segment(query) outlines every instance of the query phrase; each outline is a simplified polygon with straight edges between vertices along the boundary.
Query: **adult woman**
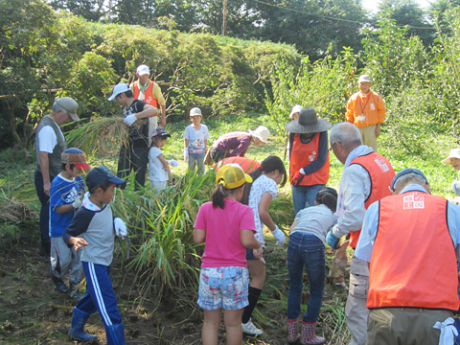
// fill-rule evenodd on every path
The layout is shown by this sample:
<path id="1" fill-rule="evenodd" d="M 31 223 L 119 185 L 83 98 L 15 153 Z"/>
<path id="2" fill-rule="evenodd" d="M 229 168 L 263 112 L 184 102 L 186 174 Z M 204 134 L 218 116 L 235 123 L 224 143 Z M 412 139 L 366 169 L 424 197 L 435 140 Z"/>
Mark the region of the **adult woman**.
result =
<path id="1" fill-rule="evenodd" d="M 216 140 L 213 145 L 210 152 L 211 156 L 215 163 L 227 157 L 232 157 L 236 156 L 243 157 L 251 144 L 258 145 L 263 143 L 266 144 L 268 143 L 267 139 L 270 134 L 269 130 L 265 126 L 260 126 L 254 131 L 249 130 L 249 133 L 240 131 L 236 132 L 231 132 L 223 135 Z"/>
<path id="2" fill-rule="evenodd" d="M 326 120 L 317 117 L 316 112 L 313 108 L 308 107 L 300 109 L 299 118 L 289 122 L 285 125 L 285 129 L 290 132 L 289 139 L 291 149 L 289 154 L 290 162 L 290 178 L 295 215 L 301 210 L 307 207 L 313 206 L 317 195 L 318 191 L 325 186 L 329 178 L 329 166 L 328 138 L 327 131 L 332 125 Z"/>

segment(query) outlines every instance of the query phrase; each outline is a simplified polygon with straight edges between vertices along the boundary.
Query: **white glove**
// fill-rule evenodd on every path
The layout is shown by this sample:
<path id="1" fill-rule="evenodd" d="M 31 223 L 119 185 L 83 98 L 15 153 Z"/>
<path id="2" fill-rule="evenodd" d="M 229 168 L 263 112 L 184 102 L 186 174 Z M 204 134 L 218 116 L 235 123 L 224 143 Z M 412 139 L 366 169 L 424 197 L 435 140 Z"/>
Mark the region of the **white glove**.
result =
<path id="1" fill-rule="evenodd" d="M 189 154 L 188 148 L 184 148 L 184 160 L 187 164 L 188 160 Z"/>
<path id="2" fill-rule="evenodd" d="M 136 115 L 131 114 L 133 115 L 129 115 L 125 117 L 123 121 L 126 125 L 130 126 L 138 119 L 134 116 Z"/>
<path id="3" fill-rule="evenodd" d="M 117 218 L 114 219 L 114 225 L 115 231 L 117 236 L 122 237 L 128 236 L 127 235 L 127 228 L 125 222 L 121 219 L 117 217 Z"/>
<path id="4" fill-rule="evenodd" d="M 83 195 L 79 196 L 78 196 L 72 204 L 73 208 L 77 209 L 78 208 L 82 205 L 82 199 Z"/>
<path id="5" fill-rule="evenodd" d="M 168 162 L 167 160 L 168 164 L 174 167 L 178 167 L 179 165 L 179 163 L 175 160 L 168 160 Z"/>
<path id="6" fill-rule="evenodd" d="M 279 246 L 283 245 L 285 241 L 285 236 L 284 232 L 281 231 L 277 225 L 275 231 L 272 232 L 272 234 L 277 240 L 277 241 L 276 245 Z"/>

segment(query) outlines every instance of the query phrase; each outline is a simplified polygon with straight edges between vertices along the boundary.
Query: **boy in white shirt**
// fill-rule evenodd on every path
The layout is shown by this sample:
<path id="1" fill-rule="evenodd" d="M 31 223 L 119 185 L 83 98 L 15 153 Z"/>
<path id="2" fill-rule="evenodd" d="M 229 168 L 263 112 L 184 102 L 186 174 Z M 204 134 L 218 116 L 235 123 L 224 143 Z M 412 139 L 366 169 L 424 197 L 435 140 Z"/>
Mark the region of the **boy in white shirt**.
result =
<path id="1" fill-rule="evenodd" d="M 196 107 L 191 109 L 190 114 L 190 118 L 193 124 L 187 126 L 183 137 L 185 140 L 184 157 L 184 161 L 189 163 L 189 169 L 194 169 L 198 166 L 198 173 L 203 174 L 205 170 L 203 162 L 207 149 L 207 141 L 209 138 L 209 132 L 207 126 L 201 124 L 202 116 L 201 110 Z"/>

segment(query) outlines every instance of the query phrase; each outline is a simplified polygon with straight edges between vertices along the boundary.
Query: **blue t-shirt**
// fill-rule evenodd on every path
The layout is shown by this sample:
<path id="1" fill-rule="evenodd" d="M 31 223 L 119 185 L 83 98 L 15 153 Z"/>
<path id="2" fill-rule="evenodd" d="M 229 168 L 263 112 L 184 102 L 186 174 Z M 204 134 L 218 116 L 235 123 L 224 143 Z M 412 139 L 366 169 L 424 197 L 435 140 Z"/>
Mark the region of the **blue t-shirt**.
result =
<path id="1" fill-rule="evenodd" d="M 50 191 L 50 220 L 49 233 L 50 237 L 61 237 L 65 230 L 70 225 L 74 215 L 74 209 L 68 212 L 60 215 L 56 210 L 56 207 L 71 204 L 79 197 L 80 193 L 84 193 L 84 183 L 82 177 L 80 176 L 72 180 L 65 179 L 60 174 L 54 178 L 51 184 Z"/>

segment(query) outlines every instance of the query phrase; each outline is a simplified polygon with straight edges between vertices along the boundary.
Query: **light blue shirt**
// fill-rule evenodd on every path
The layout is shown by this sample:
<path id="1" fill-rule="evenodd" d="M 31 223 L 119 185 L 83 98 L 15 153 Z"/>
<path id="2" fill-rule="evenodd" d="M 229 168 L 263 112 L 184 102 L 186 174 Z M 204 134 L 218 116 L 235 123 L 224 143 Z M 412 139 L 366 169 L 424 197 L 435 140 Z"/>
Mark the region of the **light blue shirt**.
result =
<path id="1" fill-rule="evenodd" d="M 365 261 L 370 262 L 378 228 L 379 218 L 379 200 L 370 205 L 365 215 L 362 230 L 360 236 L 354 255 L 360 259 Z M 448 204 L 447 217 L 448 227 L 454 246 L 456 250 L 457 258 L 459 258 L 460 228 L 460 207 L 449 201 Z M 401 194 L 413 191 L 419 191 L 424 193 L 428 193 L 423 187 L 417 184 L 410 184 L 403 189 L 400 194 Z"/>

